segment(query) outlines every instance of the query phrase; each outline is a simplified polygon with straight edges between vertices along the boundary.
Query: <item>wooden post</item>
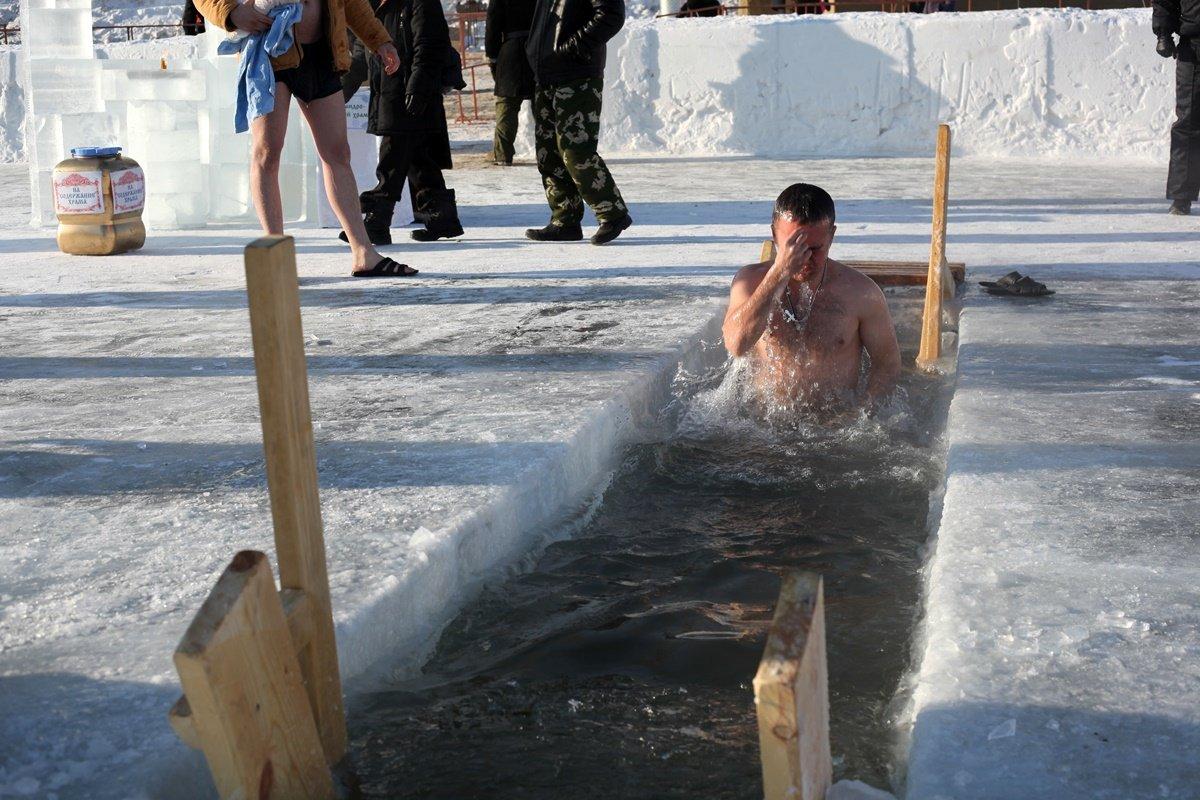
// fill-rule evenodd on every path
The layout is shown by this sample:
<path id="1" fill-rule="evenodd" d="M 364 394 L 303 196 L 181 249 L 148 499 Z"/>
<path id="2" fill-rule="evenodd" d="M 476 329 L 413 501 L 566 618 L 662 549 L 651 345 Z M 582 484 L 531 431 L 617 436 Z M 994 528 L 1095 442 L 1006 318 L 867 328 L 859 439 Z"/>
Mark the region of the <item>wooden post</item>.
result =
<path id="1" fill-rule="evenodd" d="M 300 668 L 328 764 L 339 762 L 346 750 L 346 730 L 326 565 L 300 311 L 294 241 L 286 236 L 268 236 L 250 243 L 244 251 L 250 319 L 263 432 L 265 456 L 281 588 L 301 591 L 310 610 L 309 641 L 298 650 Z"/>
<path id="2" fill-rule="evenodd" d="M 818 574 L 794 571 L 785 575 L 764 652 L 754 683 L 758 722 L 765 800 L 823 800 L 832 782 L 832 766 L 829 739 L 829 717 L 822 578 Z"/>
<path id="3" fill-rule="evenodd" d="M 773 239 L 768 239 L 763 242 L 760 253 L 760 262 L 766 263 L 764 262 L 774 261 L 776 254 L 776 248 Z"/>
<path id="4" fill-rule="evenodd" d="M 938 127 L 933 198 L 931 247 L 922 324 L 921 340 L 916 363 L 922 369 L 930 369 L 941 356 L 941 332 L 942 300 L 946 291 L 953 291 L 954 282 L 945 278 L 950 272 L 945 258 L 951 129 L 948 125 L 942 124 Z"/>
<path id="5" fill-rule="evenodd" d="M 335 797 L 331 776 L 309 703 L 300 679 L 299 667 L 267 557 L 262 552 L 242 551 L 234 557 L 187 630 L 173 657 L 188 701 L 189 715 L 221 798 L 295 798 L 321 800 Z"/>

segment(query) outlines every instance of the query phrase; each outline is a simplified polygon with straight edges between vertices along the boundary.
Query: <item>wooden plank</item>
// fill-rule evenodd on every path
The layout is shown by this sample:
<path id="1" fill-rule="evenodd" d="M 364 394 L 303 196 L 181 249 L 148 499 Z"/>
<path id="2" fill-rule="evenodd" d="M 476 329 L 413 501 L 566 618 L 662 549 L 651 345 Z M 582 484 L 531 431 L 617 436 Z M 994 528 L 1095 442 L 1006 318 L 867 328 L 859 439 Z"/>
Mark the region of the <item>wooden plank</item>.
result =
<path id="1" fill-rule="evenodd" d="M 927 262 L 874 260 L 840 260 L 839 263 L 862 272 L 873 279 L 877 284 L 885 286 L 914 285 L 926 285 L 930 268 Z M 965 281 L 965 264 L 960 261 L 946 264 L 949 275 L 955 284 Z M 760 264 L 773 260 L 775 256 L 775 248 L 773 240 L 764 240 L 760 253 Z"/>
<path id="2" fill-rule="evenodd" d="M 298 653 L 310 642 L 312 634 L 312 612 L 306 596 L 302 591 L 286 589 L 279 592 L 280 599 L 285 615 L 293 649 Z M 202 749 L 186 695 L 179 698 L 169 711 L 169 722 L 178 737 L 186 744 L 194 749 Z"/>
<path id="3" fill-rule="evenodd" d="M 300 666 L 328 762 L 334 765 L 346 751 L 346 730 L 329 592 L 312 431 L 293 239 L 285 236 L 267 236 L 249 244 L 245 251 L 245 268 L 267 471 L 281 588 L 301 590 L 307 597 L 312 620 L 309 644 L 299 652 Z"/>
<path id="4" fill-rule="evenodd" d="M 765 800 L 823 800 L 832 780 L 832 766 L 829 742 L 829 715 L 822 578 L 818 574 L 793 571 L 785 575 L 763 656 L 754 680 Z"/>
<path id="5" fill-rule="evenodd" d="M 169 711 L 168 718 L 170 725 L 178 737 L 188 746 L 194 749 L 202 749 L 202 745 L 195 727 L 190 706 L 184 694 L 176 702 Z"/>
<path id="6" fill-rule="evenodd" d="M 945 255 L 951 131 L 948 125 L 943 124 L 938 126 L 934 185 L 931 248 L 922 321 L 922 334 L 916 362 L 921 369 L 932 369 L 941 355 L 941 327 L 943 292 L 943 279 L 947 271 Z"/>
<path id="7" fill-rule="evenodd" d="M 174 660 L 189 705 L 192 722 L 221 798 L 334 798 L 334 786 L 310 706 L 300 679 L 300 671 L 268 559 L 262 552 L 244 551 L 236 555 L 192 621 L 175 652 Z"/>

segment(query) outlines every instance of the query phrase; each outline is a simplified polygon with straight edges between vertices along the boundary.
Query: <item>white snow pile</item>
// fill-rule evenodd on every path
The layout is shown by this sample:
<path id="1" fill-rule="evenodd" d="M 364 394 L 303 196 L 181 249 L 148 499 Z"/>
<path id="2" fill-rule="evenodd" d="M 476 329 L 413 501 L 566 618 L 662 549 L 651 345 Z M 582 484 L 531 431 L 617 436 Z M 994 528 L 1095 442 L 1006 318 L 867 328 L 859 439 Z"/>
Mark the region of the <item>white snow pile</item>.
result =
<path id="1" fill-rule="evenodd" d="M 958 153 L 994 156 L 1115 157 L 1164 160 L 1173 106 L 1173 63 L 1156 56 L 1148 9 L 1112 11 L 1050 10 L 922 15 L 873 13 L 632 21 L 610 46 L 604 128 L 605 150 L 683 154 L 749 154 L 779 156 L 923 155 L 930 150 L 935 123 L 948 122 L 955 126 Z"/>

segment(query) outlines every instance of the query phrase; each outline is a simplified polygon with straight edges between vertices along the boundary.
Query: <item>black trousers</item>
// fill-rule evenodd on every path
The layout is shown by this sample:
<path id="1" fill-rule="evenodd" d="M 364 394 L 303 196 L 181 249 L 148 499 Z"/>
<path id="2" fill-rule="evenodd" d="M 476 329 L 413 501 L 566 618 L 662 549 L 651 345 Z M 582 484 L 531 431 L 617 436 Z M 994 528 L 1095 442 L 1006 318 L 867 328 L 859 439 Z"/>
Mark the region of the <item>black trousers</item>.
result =
<path id="1" fill-rule="evenodd" d="M 374 210 L 385 210 L 393 206 L 402 196 L 405 179 L 409 180 L 415 210 L 421 207 L 421 196 L 429 192 L 437 194 L 445 192 L 446 185 L 435 149 L 440 139 L 435 132 L 411 132 L 402 135 L 381 137 L 379 159 L 376 173 L 378 182 L 376 186 L 359 195 L 363 210 L 367 214 Z"/>
<path id="2" fill-rule="evenodd" d="M 1200 39 L 1182 39 L 1177 50 L 1176 77 L 1176 120 L 1171 129 L 1170 159 L 1166 194 L 1168 199 L 1196 201 L 1200 195 L 1200 76 L 1197 69 L 1197 63 L 1200 59 Z"/>

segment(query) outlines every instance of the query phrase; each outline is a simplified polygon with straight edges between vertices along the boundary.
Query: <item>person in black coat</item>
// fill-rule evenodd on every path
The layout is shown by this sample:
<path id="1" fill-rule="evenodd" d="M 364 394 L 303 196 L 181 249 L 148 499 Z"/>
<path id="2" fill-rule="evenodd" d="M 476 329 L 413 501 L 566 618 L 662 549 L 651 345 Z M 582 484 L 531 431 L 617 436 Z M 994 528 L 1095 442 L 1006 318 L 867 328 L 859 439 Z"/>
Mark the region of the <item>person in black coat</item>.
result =
<path id="1" fill-rule="evenodd" d="M 374 244 L 391 244 L 390 223 L 396 202 L 401 198 L 405 179 L 415 175 L 413 207 L 426 209 L 426 229 L 413 231 L 412 237 L 420 242 L 460 236 L 463 232 L 458 216 L 454 191 L 447 188 L 441 170 L 452 168 L 448 131 L 443 102 L 443 75 L 450 58 L 451 43 L 444 13 L 438 0 L 371 0 L 377 15 L 398 47 L 402 67 L 392 75 L 386 75 L 376 57 L 368 60 L 368 80 L 371 89 L 367 131 L 381 137 L 376 186 L 360 194 L 367 232 Z"/>
<path id="2" fill-rule="evenodd" d="M 1170 157 L 1166 191 L 1167 198 L 1171 200 L 1170 214 L 1190 215 L 1192 203 L 1200 196 L 1200 72 L 1196 69 L 1200 58 L 1200 0 L 1153 0 L 1152 29 L 1158 39 L 1156 51 L 1163 58 L 1176 58 L 1176 120 L 1171 129 Z M 1173 38 L 1179 36 L 1178 45 Z"/>
<path id="3" fill-rule="evenodd" d="M 185 36 L 195 36 L 205 33 L 205 22 L 204 18 L 196 8 L 193 0 L 188 0 L 185 4 L 181 22 Z"/>
<path id="4" fill-rule="evenodd" d="M 581 224 L 585 202 L 591 207 L 601 225 L 590 240 L 597 245 L 609 243 L 632 224 L 632 218 L 608 168 L 597 152 L 607 43 L 622 28 L 626 14 L 623 0 L 537 0 L 526 51 L 537 85 L 534 101 L 535 137 L 537 160 L 551 211 L 551 222 L 543 228 L 526 230 L 526 237 L 536 241 L 574 241 L 582 238 Z"/>
<path id="5" fill-rule="evenodd" d="M 369 73 L 368 60 L 368 53 L 364 45 L 353 33 L 348 31 L 351 56 L 351 67 L 342 77 L 342 84 L 344 100 L 349 103 L 351 99 L 367 82 Z M 431 193 L 422 191 L 425 187 L 421 181 L 429 179 L 429 171 L 420 164 L 410 164 L 407 179 L 412 203 L 414 220 L 423 224 L 428 224 L 430 210 L 429 206 L 419 206 L 415 200 L 419 197 L 428 204 Z M 447 135 L 444 152 L 438 162 L 444 164 L 446 169 L 452 168 L 448 137 Z M 444 185 L 440 170 L 432 172 L 435 187 Z"/>
<path id="6" fill-rule="evenodd" d="M 485 50 L 495 83 L 496 119 L 493 147 L 493 161 L 499 165 L 512 165 L 520 109 L 523 101 L 533 99 L 535 87 L 534 76 L 525 52 L 534 9 L 534 0 L 490 0 L 487 9 L 485 40 Z"/>

